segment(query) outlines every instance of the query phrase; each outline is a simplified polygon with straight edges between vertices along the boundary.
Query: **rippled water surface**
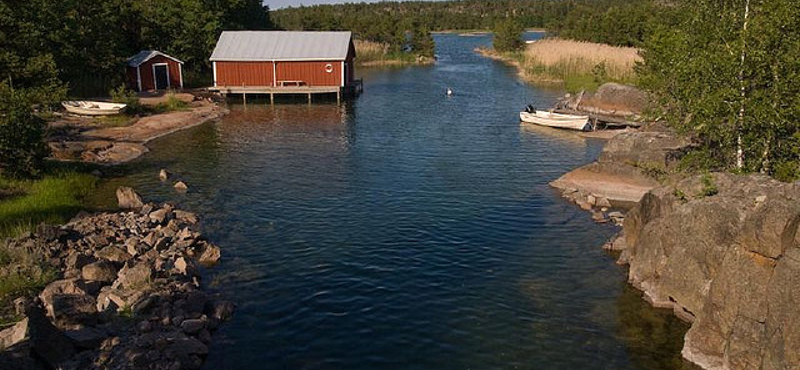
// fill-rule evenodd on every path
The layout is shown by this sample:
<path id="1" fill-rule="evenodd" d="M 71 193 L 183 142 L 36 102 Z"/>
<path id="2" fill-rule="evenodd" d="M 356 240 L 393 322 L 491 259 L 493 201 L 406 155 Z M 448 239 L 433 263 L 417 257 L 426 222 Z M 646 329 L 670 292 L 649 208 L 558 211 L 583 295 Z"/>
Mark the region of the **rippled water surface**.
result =
<path id="1" fill-rule="evenodd" d="M 433 66 L 359 72 L 365 77 L 365 94 L 342 107 L 331 103 L 231 106 L 232 112 L 223 121 L 182 132 L 152 144 L 153 152 L 126 169 L 124 176 L 108 181 L 100 197 L 122 184 L 132 185 L 152 200 L 175 202 L 202 215 L 204 232 L 223 248 L 223 263 L 207 272 L 205 283 L 238 303 L 237 315 L 217 332 L 206 369 L 671 369 L 682 366 L 678 355 L 685 326 L 666 313 L 650 309 L 625 282 L 625 272 L 599 246 L 617 230 L 613 226 L 593 224 L 588 215 L 564 201 L 546 184 L 569 170 L 595 159 L 604 143 L 519 124 L 517 113 L 528 102 L 548 107 L 562 91 L 542 90 L 519 83 L 513 69 L 475 55 L 472 48 L 489 43 L 489 37 L 436 36 L 439 62 Z M 191 187 L 187 194 L 179 195 L 157 179 L 158 168 L 168 168 Z M 451 98 L 444 95 L 447 86 L 456 92 Z"/>

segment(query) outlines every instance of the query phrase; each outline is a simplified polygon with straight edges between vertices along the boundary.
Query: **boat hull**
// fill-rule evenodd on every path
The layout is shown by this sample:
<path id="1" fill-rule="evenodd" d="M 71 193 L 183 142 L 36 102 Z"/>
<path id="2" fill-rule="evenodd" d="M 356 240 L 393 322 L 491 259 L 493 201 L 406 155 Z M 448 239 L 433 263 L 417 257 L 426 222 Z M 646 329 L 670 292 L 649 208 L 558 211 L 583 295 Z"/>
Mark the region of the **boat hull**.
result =
<path id="1" fill-rule="evenodd" d="M 520 118 L 522 122 L 531 123 L 543 126 L 556 128 L 577 130 L 582 131 L 588 131 L 591 127 L 588 116 L 579 116 L 560 114 L 548 112 L 536 112 L 532 113 L 526 112 L 520 112 Z"/>
<path id="2" fill-rule="evenodd" d="M 126 106 L 125 104 L 121 104 L 89 101 L 68 101 L 62 102 L 62 106 L 70 113 L 79 115 L 92 116 L 96 116 L 115 115 L 120 113 Z"/>

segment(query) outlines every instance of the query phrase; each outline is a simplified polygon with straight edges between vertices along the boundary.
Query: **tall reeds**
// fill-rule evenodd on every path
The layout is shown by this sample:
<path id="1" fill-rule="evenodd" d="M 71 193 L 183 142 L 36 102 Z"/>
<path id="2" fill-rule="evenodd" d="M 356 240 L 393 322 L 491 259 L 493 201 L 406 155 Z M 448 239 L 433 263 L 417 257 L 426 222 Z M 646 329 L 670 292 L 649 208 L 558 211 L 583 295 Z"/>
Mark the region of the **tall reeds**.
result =
<path id="1" fill-rule="evenodd" d="M 593 89 L 603 83 L 608 82 L 635 83 L 636 78 L 634 67 L 636 62 L 641 60 L 637 49 L 629 47 L 618 47 L 604 44 L 549 38 L 528 44 L 525 50 L 518 56 L 524 78 L 533 82 L 551 82 L 564 81 L 568 90 L 577 90 L 583 88 Z"/>
<path id="2" fill-rule="evenodd" d="M 354 44 L 356 51 L 357 59 L 360 64 L 384 60 L 388 54 L 389 46 L 387 43 L 382 43 L 364 40 L 355 40 Z"/>
<path id="3" fill-rule="evenodd" d="M 383 43 L 364 40 L 355 40 L 354 44 L 356 51 L 356 63 L 360 66 L 374 66 L 403 65 L 410 64 L 415 62 L 414 55 L 410 53 L 396 52 L 391 52 L 389 43 Z"/>

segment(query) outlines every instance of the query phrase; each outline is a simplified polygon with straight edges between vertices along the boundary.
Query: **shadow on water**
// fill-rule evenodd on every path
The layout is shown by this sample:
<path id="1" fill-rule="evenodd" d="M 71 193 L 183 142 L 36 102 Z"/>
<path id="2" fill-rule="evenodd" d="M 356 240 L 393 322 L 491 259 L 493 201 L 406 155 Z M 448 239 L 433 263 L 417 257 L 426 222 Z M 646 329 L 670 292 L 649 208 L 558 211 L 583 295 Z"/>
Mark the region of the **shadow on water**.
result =
<path id="1" fill-rule="evenodd" d="M 683 345 L 683 338 L 690 325 L 675 317 L 670 309 L 655 309 L 642 299 L 642 293 L 624 282 L 622 293 L 617 304 L 619 313 L 618 334 L 627 345 L 628 351 L 632 362 L 642 369 L 660 369 L 699 370 L 699 367 L 684 360 L 680 353 Z"/>

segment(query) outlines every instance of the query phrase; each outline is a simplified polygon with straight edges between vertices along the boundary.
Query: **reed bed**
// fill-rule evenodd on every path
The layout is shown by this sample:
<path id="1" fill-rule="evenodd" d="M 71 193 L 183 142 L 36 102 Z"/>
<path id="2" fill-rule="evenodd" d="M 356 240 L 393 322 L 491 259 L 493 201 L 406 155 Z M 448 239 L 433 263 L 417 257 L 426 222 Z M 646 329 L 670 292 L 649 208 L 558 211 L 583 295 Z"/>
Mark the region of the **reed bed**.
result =
<path id="1" fill-rule="evenodd" d="M 391 52 L 389 44 L 364 40 L 355 40 L 354 43 L 357 57 L 355 62 L 360 66 L 377 66 L 400 65 L 410 64 L 415 62 L 414 56 L 409 53 L 405 53 Z"/>
<path id="2" fill-rule="evenodd" d="M 567 40 L 555 38 L 547 38 L 528 44 L 524 50 L 519 52 L 499 54 L 493 51 L 479 50 L 482 54 L 499 59 L 516 66 L 519 70 L 522 78 L 533 83 L 564 83 L 568 91 L 577 91 L 582 89 L 593 90 L 603 83 L 610 82 L 617 82 L 631 84 L 637 82 L 634 67 L 641 59 L 638 49 L 629 47 L 618 47 L 604 44 Z"/>
<path id="3" fill-rule="evenodd" d="M 389 48 L 389 44 L 363 40 L 355 40 L 354 44 L 358 61 L 360 63 L 365 63 L 383 60 L 388 53 Z"/>

